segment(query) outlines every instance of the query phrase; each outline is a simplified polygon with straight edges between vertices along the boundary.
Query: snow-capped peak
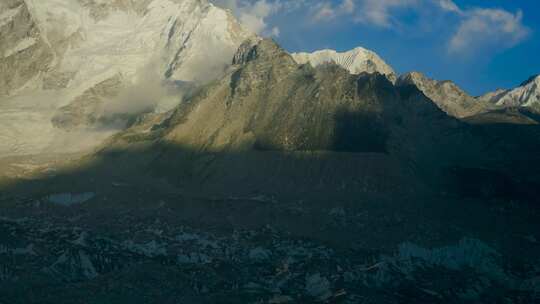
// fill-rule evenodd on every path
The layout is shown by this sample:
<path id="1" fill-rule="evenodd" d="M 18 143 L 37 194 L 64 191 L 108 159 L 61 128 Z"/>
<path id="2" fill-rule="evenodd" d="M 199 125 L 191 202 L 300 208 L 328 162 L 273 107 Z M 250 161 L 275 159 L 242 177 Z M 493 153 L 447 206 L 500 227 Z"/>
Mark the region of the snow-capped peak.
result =
<path id="1" fill-rule="evenodd" d="M 537 75 L 530 78 L 518 87 L 512 90 L 503 93 L 498 95 L 493 101 L 497 106 L 504 107 L 524 107 L 531 108 L 536 110 L 540 110 L 540 75 Z"/>
<path id="2" fill-rule="evenodd" d="M 111 108 L 129 111 L 135 106 L 132 98 L 114 99 L 127 87 L 139 85 L 144 88 L 150 84 L 152 88 L 139 90 L 152 95 L 139 98 L 143 102 L 156 102 L 171 107 L 180 102 L 180 97 L 164 100 L 161 95 L 155 97 L 154 86 L 167 90 L 162 84 L 204 83 L 220 76 L 231 63 L 234 54 L 241 43 L 253 34 L 245 29 L 233 16 L 230 11 L 219 8 L 204 0 L 0 0 L 0 65 L 6 68 L 0 70 L 0 113 L 9 113 L 17 111 L 39 111 L 35 104 L 48 109 L 46 114 L 25 112 L 15 118 L 0 115 L 0 153 L 40 153 L 42 149 L 48 149 L 55 137 L 60 137 L 50 124 L 55 111 L 71 106 L 67 114 L 74 114 L 70 121 L 80 122 L 93 121 L 110 108 L 104 103 L 120 103 L 126 107 L 116 106 Z M 33 127 L 25 127 L 28 123 L 17 119 L 35 114 L 39 119 Z M 32 138 L 32 132 L 38 129 L 43 131 L 37 144 L 19 141 Z M 49 98 L 26 98 L 26 96 L 52 96 Z M 9 139 L 4 139 L 4 133 L 8 134 Z"/>
<path id="3" fill-rule="evenodd" d="M 56 50 L 58 57 L 57 63 L 62 70 L 77 71 L 78 80 L 85 81 L 107 70 L 113 70 L 129 76 L 152 60 L 157 62 L 169 78 L 177 80 L 190 81 L 208 77 L 213 71 L 207 71 L 230 63 L 235 50 L 248 34 L 227 11 L 218 8 L 204 0 L 152 0 L 135 2 L 131 1 L 103 1 L 83 2 L 76 0 L 51 0 L 45 1 L 25 0 L 32 14 L 35 18 L 46 39 Z"/>
<path id="4" fill-rule="evenodd" d="M 305 64 L 309 63 L 313 66 L 317 66 L 326 63 L 333 62 L 348 70 L 352 74 L 359 74 L 364 72 L 371 73 L 377 72 L 387 76 L 393 83 L 396 79 L 396 75 L 393 69 L 376 54 L 376 53 L 361 47 L 358 47 L 346 52 L 338 52 L 334 50 L 328 49 L 321 50 L 310 53 L 300 52 L 302 53 L 293 53 L 292 55 L 296 62 L 300 64 Z"/>

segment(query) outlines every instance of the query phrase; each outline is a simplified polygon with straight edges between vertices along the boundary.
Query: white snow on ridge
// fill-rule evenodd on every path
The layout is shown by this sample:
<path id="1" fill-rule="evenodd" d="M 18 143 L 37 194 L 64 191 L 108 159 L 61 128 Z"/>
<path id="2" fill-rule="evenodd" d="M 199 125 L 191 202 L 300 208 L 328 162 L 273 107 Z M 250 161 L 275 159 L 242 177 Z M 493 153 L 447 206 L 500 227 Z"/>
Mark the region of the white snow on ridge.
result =
<path id="1" fill-rule="evenodd" d="M 101 17 L 97 19 L 93 16 L 96 12 L 74 0 L 25 0 L 46 39 L 53 47 L 68 42 L 68 48 L 58 61 L 59 70 L 73 72 L 77 74 L 72 84 L 77 85 L 102 73 L 104 69 L 111 69 L 121 73 L 128 78 L 147 65 L 153 66 L 174 80 L 191 81 L 199 79 L 197 73 L 208 74 L 215 73 L 215 67 L 224 68 L 230 61 L 239 44 L 250 34 L 239 26 L 229 13 L 204 1 L 196 0 L 151 0 L 143 13 L 128 7 L 99 6 Z M 60 56 L 63 50 L 58 50 L 56 55 Z"/>
<path id="2" fill-rule="evenodd" d="M 540 106 L 540 76 L 537 76 L 521 86 L 509 91 L 501 96 L 496 100 L 496 105 L 504 107 L 520 106 L 527 107 L 535 106 Z"/>
<path id="3" fill-rule="evenodd" d="M 300 64 L 305 64 L 309 63 L 315 67 L 325 63 L 333 62 L 348 70 L 352 74 L 360 74 L 364 72 L 371 73 L 377 72 L 387 76 L 390 80 L 395 81 L 396 78 L 394 70 L 375 53 L 362 47 L 358 47 L 349 51 L 341 53 L 334 50 L 327 49 L 318 51 L 311 53 L 293 53 L 292 55 L 296 62 Z"/>

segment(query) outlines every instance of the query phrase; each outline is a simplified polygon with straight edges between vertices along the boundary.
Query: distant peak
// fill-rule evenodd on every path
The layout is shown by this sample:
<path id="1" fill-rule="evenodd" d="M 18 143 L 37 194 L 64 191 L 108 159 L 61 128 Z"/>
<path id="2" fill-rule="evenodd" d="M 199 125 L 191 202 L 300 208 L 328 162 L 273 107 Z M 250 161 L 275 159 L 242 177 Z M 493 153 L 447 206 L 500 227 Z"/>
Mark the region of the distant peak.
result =
<path id="1" fill-rule="evenodd" d="M 315 67 L 327 63 L 332 62 L 346 69 L 352 74 L 360 74 L 365 72 L 370 74 L 377 73 L 384 75 L 393 82 L 395 82 L 396 78 L 394 70 L 374 52 L 361 47 L 357 47 L 346 52 L 340 52 L 330 49 L 319 50 L 311 53 L 301 52 L 292 54 L 295 61 L 300 64 L 306 64 L 308 63 Z"/>
<path id="2" fill-rule="evenodd" d="M 538 80 L 540 80 L 540 74 L 535 74 L 537 75 L 530 76 L 527 80 L 520 84 L 520 87 L 525 86 L 529 84 Z"/>

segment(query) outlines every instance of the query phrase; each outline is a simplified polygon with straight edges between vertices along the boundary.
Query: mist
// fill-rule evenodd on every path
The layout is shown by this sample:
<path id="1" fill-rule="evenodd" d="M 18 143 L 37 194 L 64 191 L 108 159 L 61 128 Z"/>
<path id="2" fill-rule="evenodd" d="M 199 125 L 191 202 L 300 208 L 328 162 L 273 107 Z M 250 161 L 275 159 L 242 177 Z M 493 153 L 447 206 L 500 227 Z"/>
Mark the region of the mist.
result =
<path id="1" fill-rule="evenodd" d="M 132 117 L 149 112 L 160 113 L 168 112 L 173 109 L 183 101 L 190 97 L 195 88 L 207 85 L 225 74 L 231 63 L 236 50 L 225 50 L 216 44 L 214 47 L 210 46 L 204 53 L 192 55 L 189 61 L 182 62 L 181 68 L 177 68 L 175 63 L 169 62 L 162 58 L 152 59 L 132 76 L 125 80 L 126 84 L 119 92 L 115 98 L 106 101 L 101 110 L 101 115 L 106 118 L 123 117 Z"/>

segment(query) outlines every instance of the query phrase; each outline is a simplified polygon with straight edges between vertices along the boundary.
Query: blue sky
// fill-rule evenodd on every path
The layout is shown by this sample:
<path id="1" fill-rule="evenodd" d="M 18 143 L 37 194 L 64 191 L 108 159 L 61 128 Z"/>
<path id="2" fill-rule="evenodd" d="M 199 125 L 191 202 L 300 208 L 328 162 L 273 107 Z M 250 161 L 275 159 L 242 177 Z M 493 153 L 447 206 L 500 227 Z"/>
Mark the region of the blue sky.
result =
<path id="1" fill-rule="evenodd" d="M 399 73 L 410 71 L 420 71 L 433 78 L 441 80 L 452 80 L 472 95 L 479 95 L 498 88 L 510 88 L 518 85 L 532 75 L 540 73 L 540 1 L 534 0 L 248 0 L 213 0 L 219 5 L 230 8 L 247 27 L 263 35 L 272 37 L 289 51 L 310 51 L 327 48 L 343 51 L 359 46 L 374 50 Z"/>

